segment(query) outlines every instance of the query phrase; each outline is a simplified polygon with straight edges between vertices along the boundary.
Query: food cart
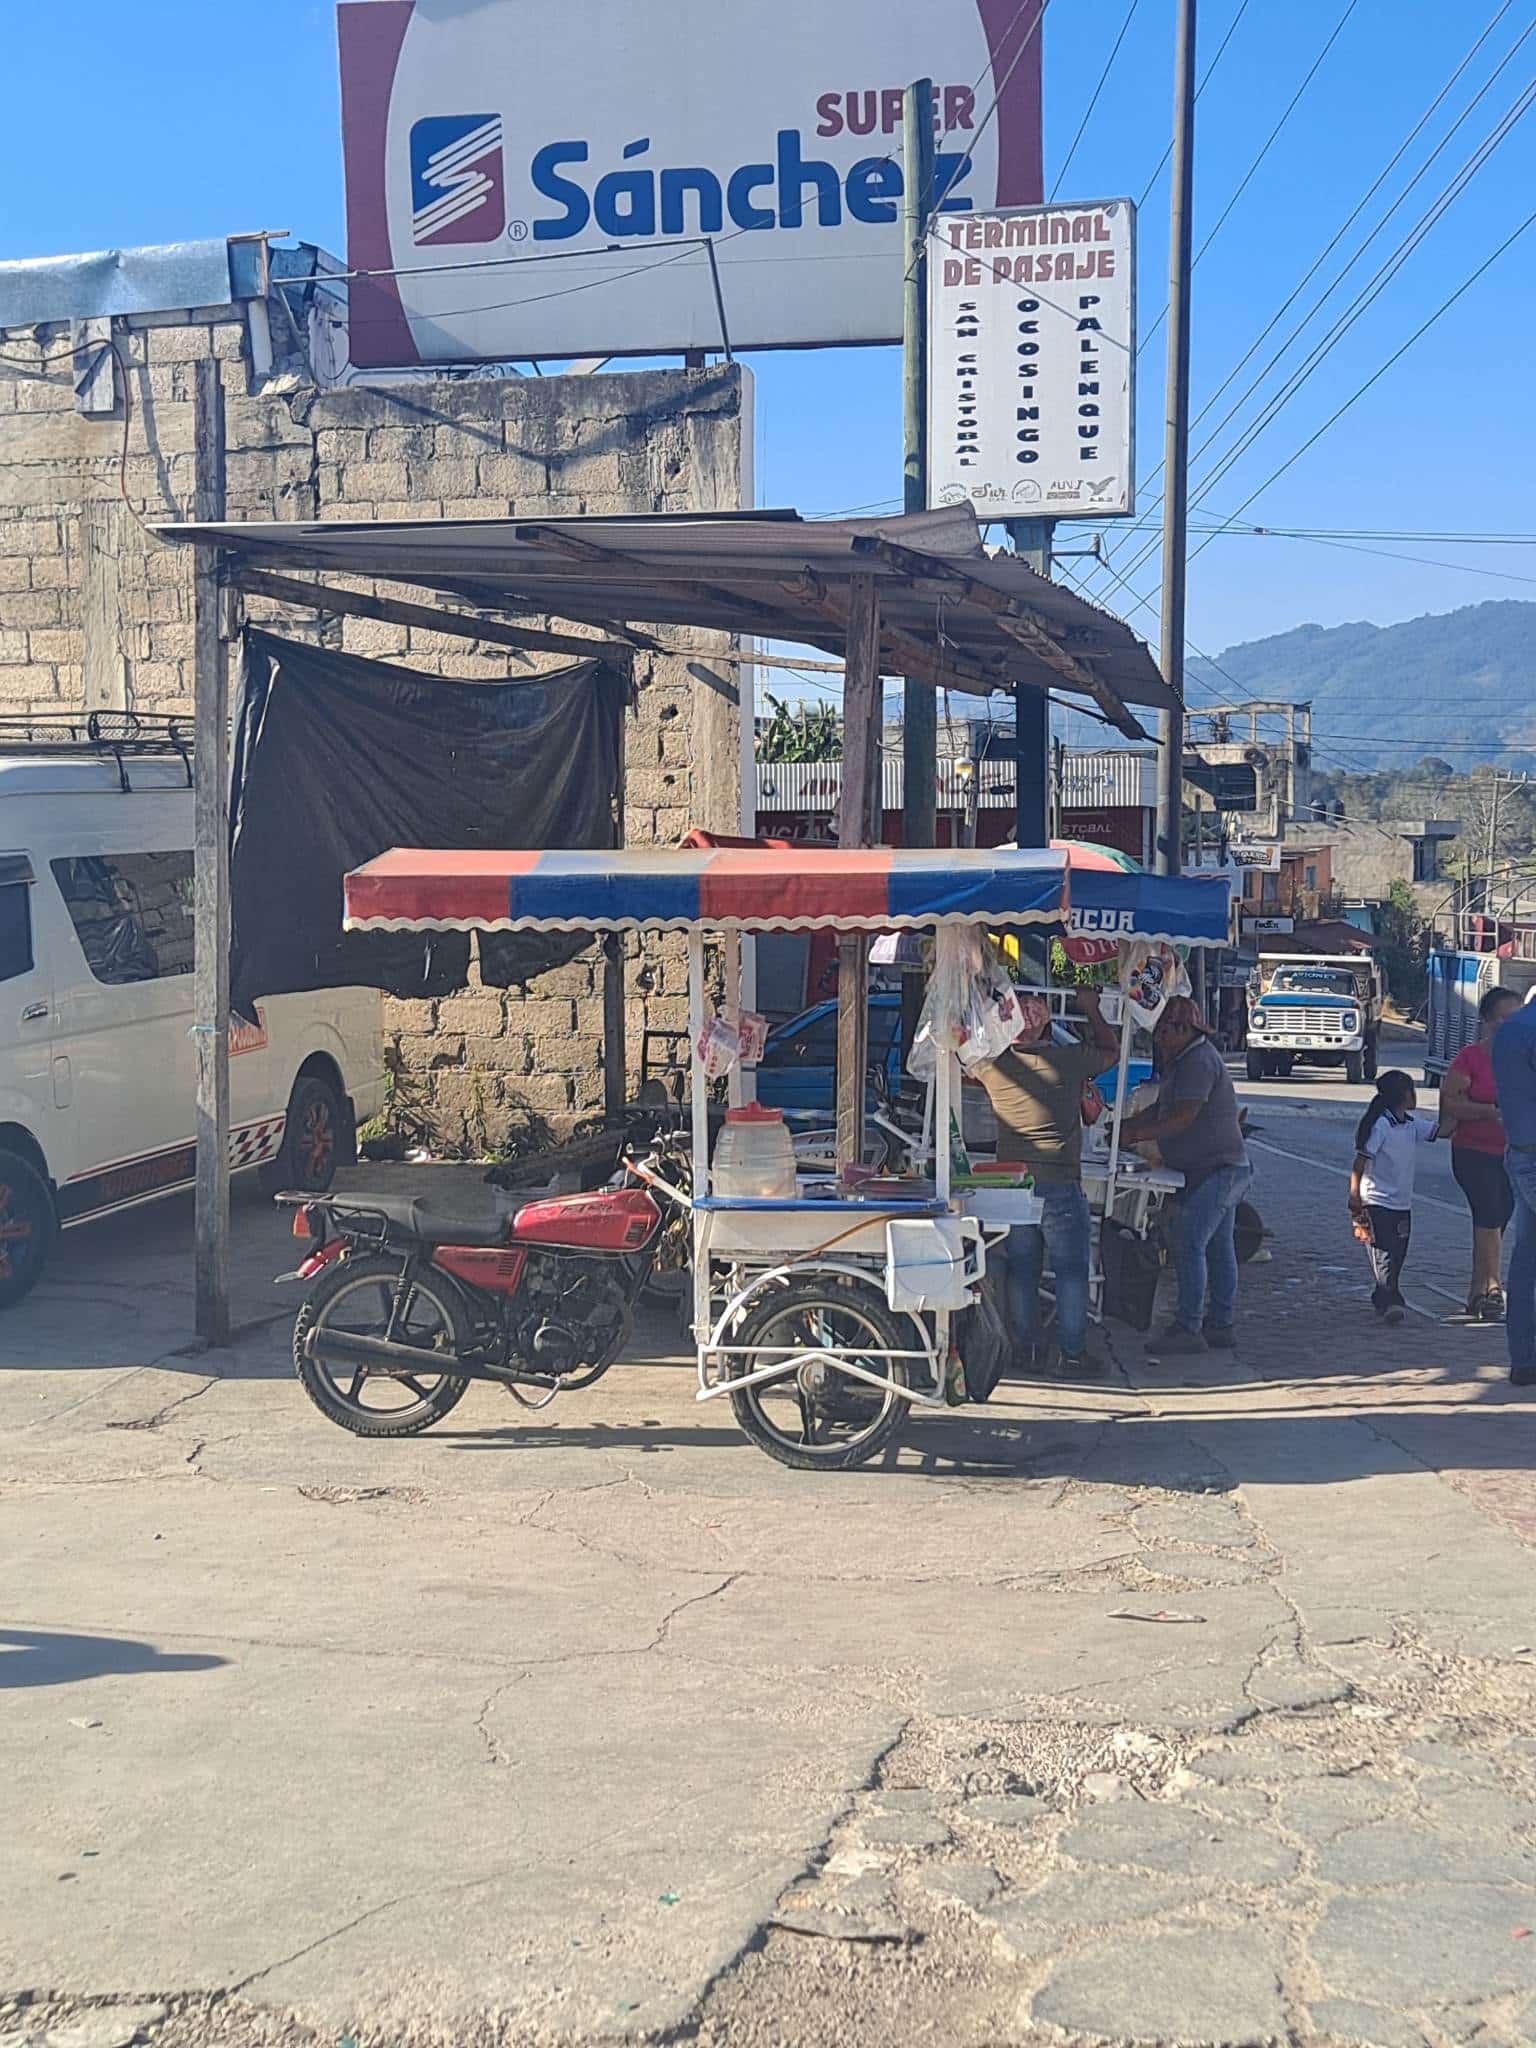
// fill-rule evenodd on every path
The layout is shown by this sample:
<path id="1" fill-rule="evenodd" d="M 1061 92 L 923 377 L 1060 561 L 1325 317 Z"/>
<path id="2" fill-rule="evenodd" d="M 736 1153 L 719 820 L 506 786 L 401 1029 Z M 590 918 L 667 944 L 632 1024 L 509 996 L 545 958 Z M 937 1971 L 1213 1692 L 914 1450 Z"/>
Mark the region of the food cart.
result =
<path id="1" fill-rule="evenodd" d="M 706 974 L 706 933 L 722 937 L 723 1011 L 739 1006 L 740 935 L 826 926 L 843 933 L 1062 926 L 1068 910 L 1067 863 L 1059 851 L 761 849 L 715 847 L 617 852 L 389 852 L 346 877 L 348 930 L 406 932 L 547 930 L 686 933 L 689 964 L 692 1184 L 659 1190 L 691 1209 L 698 1400 L 729 1399 L 747 1436 L 787 1465 L 846 1470 L 872 1459 L 896 1439 L 912 1407 L 942 1407 L 953 1385 L 954 1319 L 973 1303 L 985 1268 L 987 1234 L 1039 1219 L 1039 1202 L 1027 1186 L 956 1187 L 948 1137 L 959 1098 L 953 1054 L 937 1060 L 932 1180 L 909 1177 L 854 1182 L 823 1173 L 794 1177 L 793 1191 L 762 1198 L 719 1192 L 710 1151 L 710 1083 L 700 1054 L 712 1017 Z M 737 1065 L 730 1074 L 733 1105 L 744 1109 L 750 1077 Z"/>

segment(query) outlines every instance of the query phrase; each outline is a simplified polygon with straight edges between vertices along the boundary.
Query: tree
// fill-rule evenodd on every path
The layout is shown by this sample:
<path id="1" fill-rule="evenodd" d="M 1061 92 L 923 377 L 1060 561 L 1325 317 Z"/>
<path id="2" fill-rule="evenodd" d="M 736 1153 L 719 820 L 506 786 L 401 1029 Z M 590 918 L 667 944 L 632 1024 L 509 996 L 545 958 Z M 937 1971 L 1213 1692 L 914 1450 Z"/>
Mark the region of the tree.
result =
<path id="1" fill-rule="evenodd" d="M 1376 951 L 1389 990 L 1401 1010 L 1411 1014 L 1423 1003 L 1427 990 L 1427 958 L 1430 930 L 1418 911 L 1410 886 L 1402 880 L 1394 880 L 1379 914 Z"/>
<path id="2" fill-rule="evenodd" d="M 758 759 L 764 764 L 841 761 L 842 755 L 842 720 L 836 707 L 828 703 L 802 704 L 795 710 L 769 692 L 765 697 L 772 715 L 758 742 Z"/>

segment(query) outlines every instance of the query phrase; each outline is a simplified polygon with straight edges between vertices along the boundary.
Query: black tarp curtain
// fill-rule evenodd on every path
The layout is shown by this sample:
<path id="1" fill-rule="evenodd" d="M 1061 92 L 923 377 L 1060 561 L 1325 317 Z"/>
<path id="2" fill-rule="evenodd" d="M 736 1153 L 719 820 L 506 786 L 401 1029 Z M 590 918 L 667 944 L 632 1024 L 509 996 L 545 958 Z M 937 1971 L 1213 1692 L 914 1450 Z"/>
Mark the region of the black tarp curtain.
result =
<path id="1" fill-rule="evenodd" d="M 231 803 L 231 1004 L 245 1018 L 261 996 L 363 985 L 406 998 L 448 994 L 466 985 L 471 944 L 466 934 L 343 933 L 343 876 L 391 847 L 487 850 L 562 847 L 598 849 L 616 845 L 628 672 L 599 659 L 502 686 L 453 681 L 283 638 L 251 627 L 245 634 L 244 688 L 237 722 Z M 507 988 L 570 959 L 592 942 L 584 934 L 481 934 L 480 971 L 485 984 Z"/>

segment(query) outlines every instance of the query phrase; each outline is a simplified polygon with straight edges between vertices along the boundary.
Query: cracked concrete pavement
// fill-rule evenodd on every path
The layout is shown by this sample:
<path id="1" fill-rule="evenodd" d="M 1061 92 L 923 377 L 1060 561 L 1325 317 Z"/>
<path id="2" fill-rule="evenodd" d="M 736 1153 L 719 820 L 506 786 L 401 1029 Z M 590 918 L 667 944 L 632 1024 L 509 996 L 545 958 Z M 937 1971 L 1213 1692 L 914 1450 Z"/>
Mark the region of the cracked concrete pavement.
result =
<path id="1" fill-rule="evenodd" d="M 438 1432 L 400 1445 L 356 1442 L 310 1411 L 289 1373 L 282 1324 L 254 1328 L 224 1354 L 188 1353 L 183 1210 L 150 1212 L 73 1243 L 48 1288 L 0 1329 L 3 1767 L 8 1794 L 0 2037 L 30 2044 L 71 2026 L 174 2048 L 320 2041 L 568 2044 L 628 2036 L 750 2047 L 785 2042 L 1357 2044 L 1496 2048 L 1536 2040 L 1536 1629 L 1528 1546 L 1536 1409 L 1502 1386 L 1494 1335 L 1421 1317 L 1391 1336 L 1369 1324 L 1327 1173 L 1337 1118 L 1301 1093 L 1277 1102 L 1259 1188 L 1278 1256 L 1246 1274 L 1243 1349 L 1182 1374 L 1149 1368 L 1122 1332 L 1119 1367 L 1101 1387 L 1006 1385 L 990 1408 L 922 1421 L 889 1468 L 837 1478 L 784 1472 L 692 1394 L 660 1327 L 598 1387 L 533 1417 L 479 1388 Z M 241 1309 L 264 1314 L 289 1247 L 255 1204 L 241 1210 Z M 1451 1212 L 1421 1218 L 1415 1263 L 1449 1282 L 1462 1244 Z"/>

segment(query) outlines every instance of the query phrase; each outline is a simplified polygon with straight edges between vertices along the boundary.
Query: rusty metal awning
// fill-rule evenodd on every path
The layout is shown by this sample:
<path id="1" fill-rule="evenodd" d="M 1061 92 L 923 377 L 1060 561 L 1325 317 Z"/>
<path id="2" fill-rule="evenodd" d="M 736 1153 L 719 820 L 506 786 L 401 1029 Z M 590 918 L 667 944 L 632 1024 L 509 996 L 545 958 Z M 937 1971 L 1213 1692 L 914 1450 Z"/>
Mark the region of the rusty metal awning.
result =
<path id="1" fill-rule="evenodd" d="M 486 612 L 568 619 L 612 631 L 616 622 L 731 632 L 844 654 L 849 581 L 870 574 L 879 587 L 881 668 L 886 673 L 980 694 L 1019 683 L 1082 696 L 1124 730 L 1143 736 L 1125 706 L 1168 707 L 1175 702 L 1146 647 L 1123 622 L 1008 555 L 988 555 L 969 506 L 884 519 L 804 521 L 794 514 L 666 515 L 614 518 L 163 524 L 153 530 L 165 541 L 217 545 L 240 571 L 302 571 L 413 584 Z"/>

